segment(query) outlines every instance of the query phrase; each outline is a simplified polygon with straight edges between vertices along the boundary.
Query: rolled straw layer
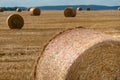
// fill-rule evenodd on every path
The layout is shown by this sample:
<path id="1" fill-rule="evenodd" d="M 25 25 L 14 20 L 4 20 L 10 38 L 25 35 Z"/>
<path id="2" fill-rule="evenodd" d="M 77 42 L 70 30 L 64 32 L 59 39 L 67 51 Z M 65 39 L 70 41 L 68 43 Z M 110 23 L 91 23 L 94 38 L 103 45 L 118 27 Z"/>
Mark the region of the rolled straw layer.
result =
<path id="1" fill-rule="evenodd" d="M 22 16 L 18 14 L 13 14 L 9 15 L 6 21 L 6 22 L 10 29 L 21 29 L 24 25 L 24 20 Z"/>
<path id="2" fill-rule="evenodd" d="M 75 17 L 76 15 L 76 10 L 70 7 L 69 7 L 65 9 L 64 12 L 64 16 L 67 17 Z"/>
<path id="3" fill-rule="evenodd" d="M 49 43 L 44 50 L 42 54 L 42 57 L 38 60 L 38 64 L 36 70 L 35 80 L 119 80 L 120 78 L 120 42 L 115 40 L 111 36 L 103 34 L 104 33 L 97 32 L 93 30 L 79 28 L 75 28 L 77 29 L 68 30 L 58 35 L 49 42 Z"/>
<path id="4" fill-rule="evenodd" d="M 38 8 L 30 8 L 30 14 L 33 16 L 39 16 L 41 14 L 41 10 Z"/>

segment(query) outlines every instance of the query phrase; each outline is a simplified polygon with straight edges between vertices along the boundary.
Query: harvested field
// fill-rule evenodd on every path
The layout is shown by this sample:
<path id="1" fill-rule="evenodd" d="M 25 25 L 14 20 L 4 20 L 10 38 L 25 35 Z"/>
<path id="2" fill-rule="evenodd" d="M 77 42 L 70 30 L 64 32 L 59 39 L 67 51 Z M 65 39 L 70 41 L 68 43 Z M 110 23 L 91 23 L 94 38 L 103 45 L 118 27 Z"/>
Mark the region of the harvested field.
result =
<path id="1" fill-rule="evenodd" d="M 102 32 L 111 35 L 119 40 L 120 40 L 120 11 L 116 10 L 117 11 L 94 11 L 86 12 L 88 11 L 77 12 L 77 13 L 76 17 L 70 17 L 68 18 L 64 17 L 64 11 L 41 11 L 41 15 L 39 16 L 32 16 L 28 14 L 31 14 L 27 11 L 24 11 L 20 13 L 11 11 L 5 11 L 1 13 L 0 14 L 0 58 L 0 70 L 1 68 L 0 75 L 0 80 L 32 80 L 34 67 L 36 63 L 37 57 L 41 55 L 40 53 L 42 50 L 45 44 L 54 36 L 60 32 L 66 29 L 75 27 L 82 26 L 86 28 L 94 29 L 94 30 Z M 24 19 L 24 25 L 22 29 L 20 30 L 10 30 L 6 23 L 6 20 L 9 15 L 15 13 L 16 13 L 21 15 Z"/>
<path id="2" fill-rule="evenodd" d="M 0 72 L 1 76 L 0 74 L 0 80 L 30 80 L 31 77 L 35 66 L 35 63 L 38 57 L 39 54 L 40 56 L 40 53 L 45 43 L 46 42 L 50 39 L 51 39 L 52 35 L 53 37 L 55 33 L 56 34 L 62 30 L 57 29 L 59 30 L 55 29 L 51 30 L 47 29 L 41 30 L 43 29 L 39 30 L 41 29 L 37 30 L 1 30 L 2 33 L 0 35 L 0 44 L 1 42 L 0 49 L 0 66 L 1 64 L 0 68 L 2 69 Z"/>

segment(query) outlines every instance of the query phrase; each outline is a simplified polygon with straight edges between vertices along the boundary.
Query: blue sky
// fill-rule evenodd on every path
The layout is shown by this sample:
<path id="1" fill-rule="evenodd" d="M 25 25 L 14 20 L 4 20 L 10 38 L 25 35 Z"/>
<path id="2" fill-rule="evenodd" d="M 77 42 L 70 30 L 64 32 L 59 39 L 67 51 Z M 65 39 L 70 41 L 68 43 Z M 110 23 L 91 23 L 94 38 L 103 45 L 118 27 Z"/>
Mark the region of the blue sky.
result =
<path id="1" fill-rule="evenodd" d="M 10 7 L 21 6 L 25 7 L 36 6 L 50 6 L 53 5 L 51 6 L 60 5 L 99 5 L 114 6 L 120 6 L 120 0 L 0 0 L 0 7 Z"/>

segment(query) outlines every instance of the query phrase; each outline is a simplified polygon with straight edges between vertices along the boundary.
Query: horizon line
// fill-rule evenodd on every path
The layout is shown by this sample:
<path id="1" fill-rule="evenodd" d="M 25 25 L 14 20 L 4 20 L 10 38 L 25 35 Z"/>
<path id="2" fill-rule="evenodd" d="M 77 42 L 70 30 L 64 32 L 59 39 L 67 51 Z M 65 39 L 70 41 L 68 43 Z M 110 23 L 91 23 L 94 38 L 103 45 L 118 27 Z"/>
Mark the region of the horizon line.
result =
<path id="1" fill-rule="evenodd" d="M 91 4 L 89 5 L 51 5 L 41 6 L 3 6 L 5 7 L 41 7 L 54 6 L 102 6 L 111 7 L 120 6 L 120 5 L 114 5 L 116 6 L 111 5 L 113 6 L 107 5 L 99 5 Z M 4 7 L 2 6 L 0 6 L 0 7 Z"/>

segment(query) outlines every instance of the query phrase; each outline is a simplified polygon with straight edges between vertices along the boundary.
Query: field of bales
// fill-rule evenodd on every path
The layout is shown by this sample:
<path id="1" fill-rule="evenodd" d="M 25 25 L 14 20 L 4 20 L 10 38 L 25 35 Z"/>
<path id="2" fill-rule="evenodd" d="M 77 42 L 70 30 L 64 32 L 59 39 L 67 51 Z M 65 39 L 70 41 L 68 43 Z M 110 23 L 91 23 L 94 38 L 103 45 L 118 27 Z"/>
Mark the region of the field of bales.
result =
<path id="1" fill-rule="evenodd" d="M 87 28 L 92 29 L 99 32 L 104 32 L 102 33 L 108 34 L 120 40 L 120 11 L 115 10 L 101 11 L 77 11 L 77 13 L 76 17 L 66 17 L 64 16 L 64 12 L 63 10 L 59 11 L 51 11 L 41 10 L 41 15 L 39 16 L 32 16 L 31 17 L 30 12 L 26 11 L 19 12 L 13 11 L 8 11 L 0 12 L 0 70 L 0 80 L 32 80 L 34 73 L 35 68 L 38 57 L 41 56 L 41 52 L 44 48 L 45 45 L 57 34 L 67 29 L 72 28 L 79 27 L 81 26 Z M 19 14 L 23 17 L 24 21 L 24 25 L 23 28 L 19 30 L 13 29 L 9 29 L 9 28 L 6 22 L 7 18 L 10 14 Z"/>

